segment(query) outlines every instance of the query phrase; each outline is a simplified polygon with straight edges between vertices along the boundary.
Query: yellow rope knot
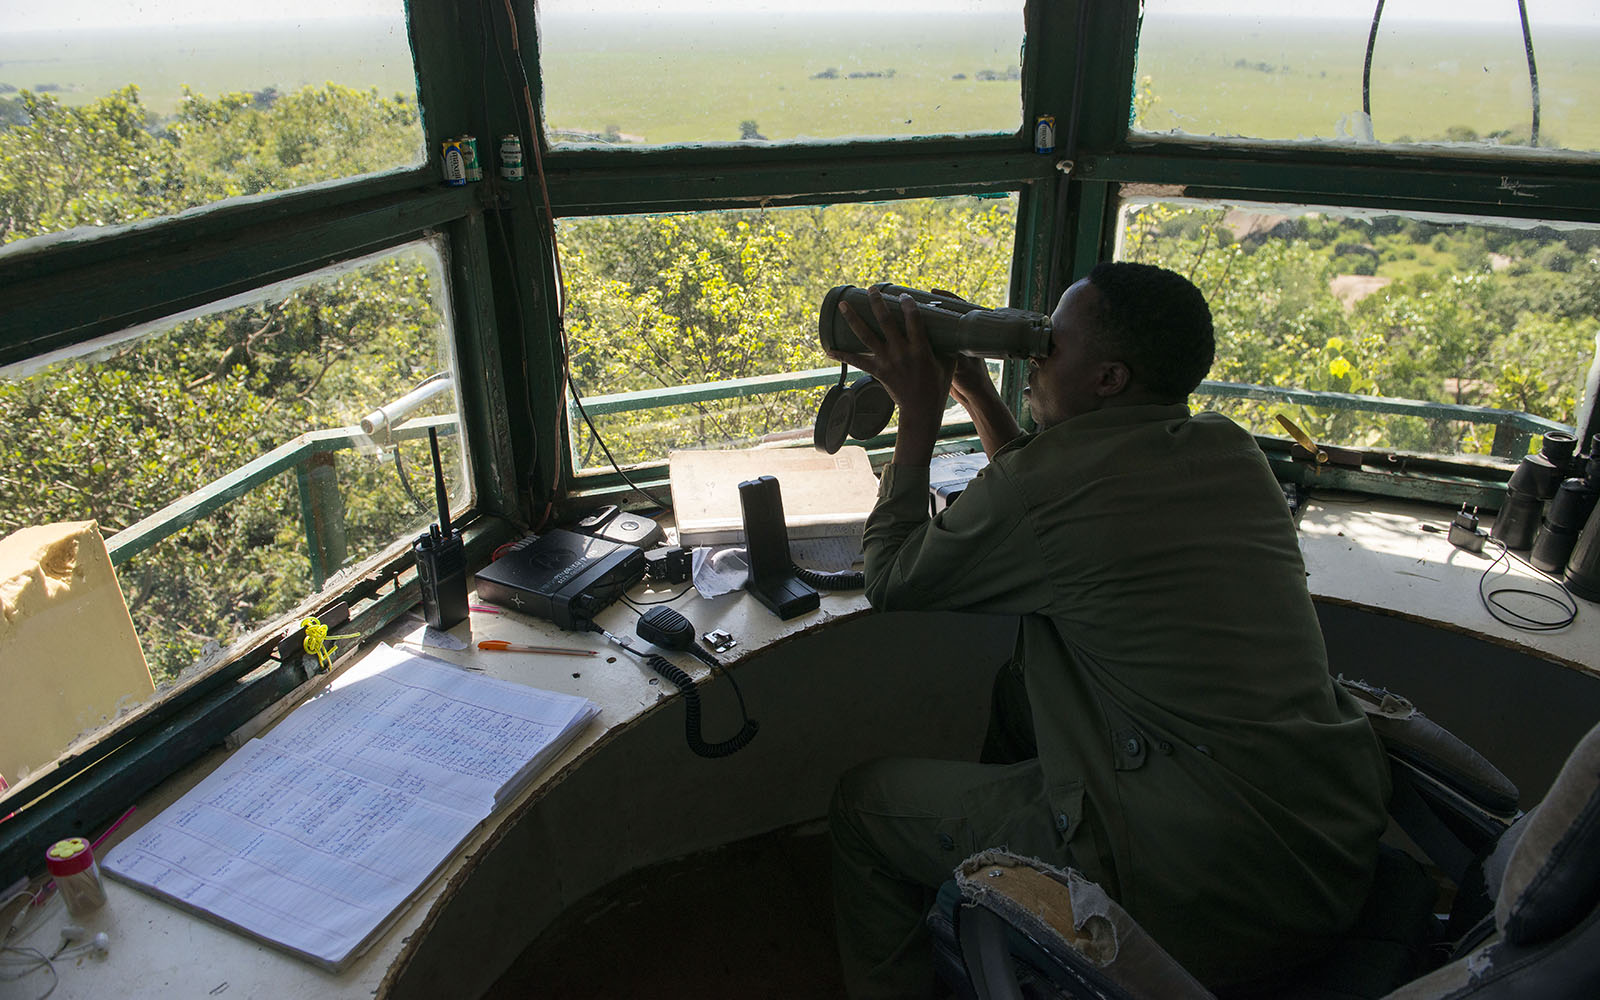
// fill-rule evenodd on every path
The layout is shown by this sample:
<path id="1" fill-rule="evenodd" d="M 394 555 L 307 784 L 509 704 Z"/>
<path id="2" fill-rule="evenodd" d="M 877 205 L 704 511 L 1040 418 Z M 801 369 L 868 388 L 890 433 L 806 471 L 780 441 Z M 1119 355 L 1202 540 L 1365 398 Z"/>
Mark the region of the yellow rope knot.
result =
<path id="1" fill-rule="evenodd" d="M 332 655 L 338 652 L 338 647 L 327 645 L 328 641 L 359 638 L 361 633 L 329 635 L 329 627 L 323 624 L 314 616 L 308 616 L 299 623 L 305 630 L 303 646 L 306 653 L 317 657 L 319 670 L 325 671 L 330 668 Z"/>

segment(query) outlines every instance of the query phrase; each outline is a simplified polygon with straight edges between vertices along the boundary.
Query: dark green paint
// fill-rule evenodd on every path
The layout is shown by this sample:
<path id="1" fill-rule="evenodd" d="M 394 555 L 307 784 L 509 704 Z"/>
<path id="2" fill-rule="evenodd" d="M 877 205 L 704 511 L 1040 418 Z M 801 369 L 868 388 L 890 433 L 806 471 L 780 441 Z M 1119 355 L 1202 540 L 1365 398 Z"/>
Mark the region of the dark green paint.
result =
<path id="1" fill-rule="evenodd" d="M 574 489 L 564 401 L 559 293 L 547 214 L 534 175 L 538 123 L 529 122 L 511 26 L 503 0 L 411 0 L 408 14 L 429 156 L 413 169 L 203 209 L 179 217 L 0 250 L 0 366 L 15 364 L 430 235 L 443 240 L 475 502 L 483 517 L 468 529 L 469 560 L 476 566 L 521 523 L 537 524 Z M 871 142 L 559 151 L 544 157 L 555 217 L 878 200 L 946 194 L 1021 193 L 1011 290 L 1014 303 L 1039 308 L 1109 251 L 1121 183 L 1174 184 L 1193 197 L 1600 223 L 1600 176 L 1593 157 L 1539 159 L 1260 143 L 1208 144 L 1127 136 L 1140 5 L 1135 0 L 1036 2 L 1027 11 L 1023 82 L 1024 122 L 1017 134 Z M 92 831 L 299 683 L 298 667 L 266 661 L 274 633 L 243 644 L 228 661 L 124 721 L 112 739 L 58 762 L 42 785 L 61 786 L 0 824 L 0 884 L 37 867 L 41 850 L 63 830 Z M 1283 478 L 1369 493 L 1494 507 L 1503 488 L 1505 466 L 1401 457 L 1364 470 L 1322 469 L 1289 461 L 1271 438 L 1262 440 Z M 275 452 L 113 538 L 115 557 L 124 558 L 319 450 L 349 446 L 329 436 Z M 352 600 L 357 629 L 368 633 L 416 603 L 405 546 L 397 541 L 386 564 L 324 602 Z M 438 139 L 463 132 L 475 134 L 491 179 L 465 188 L 441 187 L 435 157 Z M 494 138 L 511 130 L 522 135 L 530 176 L 526 184 L 501 186 L 492 176 Z M 536 27 L 528 5 L 512 5 L 533 108 L 540 107 Z M 1040 113 L 1056 115 L 1057 155 L 1032 153 L 1033 122 Z M 584 476 L 581 499 L 629 491 L 620 475 Z M 1004 398 L 1020 409 L 1020 365 L 1007 366 Z M 971 443 L 971 424 L 949 425 L 943 447 Z M 663 467 L 633 472 L 640 485 L 662 487 Z M 880 465 L 893 440 L 866 442 Z"/>

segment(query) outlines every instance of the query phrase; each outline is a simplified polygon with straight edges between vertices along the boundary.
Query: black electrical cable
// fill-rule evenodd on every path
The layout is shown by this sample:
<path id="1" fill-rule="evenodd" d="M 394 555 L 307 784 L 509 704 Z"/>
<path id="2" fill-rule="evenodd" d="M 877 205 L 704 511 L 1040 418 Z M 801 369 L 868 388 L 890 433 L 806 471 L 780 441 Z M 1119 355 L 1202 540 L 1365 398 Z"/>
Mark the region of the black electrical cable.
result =
<path id="1" fill-rule="evenodd" d="M 850 590 L 863 589 L 865 585 L 864 573 L 860 571 L 845 571 L 825 572 L 803 568 L 796 565 L 791 569 L 799 579 L 818 590 Z"/>
<path id="2" fill-rule="evenodd" d="M 746 715 L 743 727 L 730 739 L 714 744 L 705 743 L 701 734 L 701 707 L 699 693 L 692 678 L 685 672 L 658 654 L 652 654 L 644 658 L 650 667 L 678 688 L 685 704 L 686 718 L 686 740 L 690 750 L 700 757 L 717 758 L 731 755 L 749 744 L 757 734 L 759 724 Z M 742 695 L 739 695 L 741 711 L 744 709 Z M 736 683 L 733 688 L 738 695 Z"/>
<path id="3" fill-rule="evenodd" d="M 611 453 L 583 404 L 580 393 L 571 376 L 570 353 L 566 338 L 565 320 L 566 292 L 554 216 L 542 163 L 542 146 L 531 107 L 530 85 L 526 67 L 521 54 L 514 11 L 507 0 L 505 10 L 515 62 L 520 76 L 529 132 L 529 145 L 534 155 L 535 169 L 544 201 L 551 254 L 560 295 L 557 322 L 560 335 L 560 361 L 564 383 L 584 420 L 612 467 L 630 488 L 659 506 L 670 507 L 658 497 L 632 480 Z M 496 46 L 504 78 L 516 104 L 515 86 L 502 46 Z M 552 455 L 552 465 L 558 471 L 561 463 Z"/>
<path id="4" fill-rule="evenodd" d="M 1370 126 L 1371 119 L 1370 96 L 1370 86 L 1371 68 L 1375 44 L 1385 0 L 1377 0 L 1376 7 L 1373 15 L 1366 48 L 1362 80 L 1362 108 Z"/>
<path id="5" fill-rule="evenodd" d="M 1532 110 L 1532 120 L 1529 146 L 1535 147 L 1539 145 L 1540 110 L 1541 102 L 1534 51 L 1525 0 L 1518 0 L 1518 7 L 1530 79 Z"/>
<path id="6" fill-rule="evenodd" d="M 1578 613 L 1576 602 L 1559 581 L 1512 554 L 1508 548 L 1497 540 L 1490 539 L 1501 546 L 1501 553 L 1481 575 L 1478 587 L 1480 601 L 1492 617 L 1506 625 L 1523 631 L 1538 632 L 1558 631 L 1572 624 Z M 1502 562 L 1507 563 L 1502 575 L 1512 569 L 1509 560 L 1514 560 L 1543 577 L 1555 587 L 1559 597 L 1546 592 L 1519 587 L 1502 587 L 1485 591 L 1489 575 Z M 1563 617 L 1552 619 L 1533 618 L 1506 606 L 1499 598 L 1503 593 L 1532 598 L 1560 608 L 1564 613 Z"/>
<path id="7" fill-rule="evenodd" d="M 1078 11 L 1074 99 L 1071 106 L 1063 158 L 1068 163 L 1075 163 L 1079 141 L 1080 109 L 1083 102 L 1077 97 L 1083 93 L 1086 68 L 1086 51 L 1089 34 L 1087 27 L 1090 3 L 1081 3 Z M 1060 281 L 1059 274 L 1062 239 L 1052 240 L 1050 260 L 1045 278 L 1047 301 L 1044 308 L 1050 309 L 1057 295 L 1056 284 Z M 1055 210 L 1055 224 L 1059 226 L 1067 213 L 1071 178 L 1069 174 L 1057 179 L 1058 186 Z"/>
<path id="8" fill-rule="evenodd" d="M 402 487 L 416 508 L 416 512 L 424 514 L 428 513 L 434 509 L 432 504 L 424 503 L 415 491 L 405 468 L 401 454 L 401 450 L 397 445 L 394 449 L 393 455 L 395 468 Z"/>
<path id="9" fill-rule="evenodd" d="M 621 598 L 623 602 L 630 607 L 635 609 L 657 605 L 672 603 L 693 592 L 695 588 L 691 585 L 670 597 L 657 600 L 646 601 L 629 598 L 625 595 Z"/>
<path id="10" fill-rule="evenodd" d="M 732 675 L 710 654 L 694 644 L 691 635 L 684 650 L 727 678 L 735 693 L 743 720 L 740 730 L 730 739 L 711 745 L 703 740 L 701 719 L 702 710 L 698 688 L 691 676 L 659 654 L 641 654 L 625 641 L 592 623 L 589 629 L 600 633 L 620 648 L 640 657 L 652 669 L 677 688 L 685 703 L 685 738 L 689 749 L 699 757 L 718 758 L 731 755 L 749 744 L 757 734 L 760 723 L 750 718 L 741 690 Z"/>
<path id="11" fill-rule="evenodd" d="M 1519 16 L 1530 80 L 1531 92 L 1532 118 L 1529 145 L 1537 148 L 1540 125 L 1541 101 L 1533 42 L 1526 7 L 1526 0 L 1517 0 Z M 1371 66 L 1375 44 L 1385 0 L 1377 0 L 1369 34 L 1364 61 L 1362 88 L 1363 111 L 1371 123 L 1370 94 Z"/>
<path id="12" fill-rule="evenodd" d="M 415 506 L 418 513 L 429 513 L 435 509 L 434 501 L 430 500 L 425 502 L 416 493 L 404 465 L 399 441 L 395 441 L 393 456 L 396 473 L 402 487 Z M 424 378 L 413 387 L 412 392 L 434 382 L 451 376 L 450 371 L 441 371 Z"/>
<path id="13" fill-rule="evenodd" d="M 670 509 L 670 506 L 648 490 L 633 482 L 613 456 L 584 406 L 579 392 L 569 373 L 567 381 L 572 390 L 572 399 L 601 449 L 613 468 L 632 489 L 660 507 Z"/>

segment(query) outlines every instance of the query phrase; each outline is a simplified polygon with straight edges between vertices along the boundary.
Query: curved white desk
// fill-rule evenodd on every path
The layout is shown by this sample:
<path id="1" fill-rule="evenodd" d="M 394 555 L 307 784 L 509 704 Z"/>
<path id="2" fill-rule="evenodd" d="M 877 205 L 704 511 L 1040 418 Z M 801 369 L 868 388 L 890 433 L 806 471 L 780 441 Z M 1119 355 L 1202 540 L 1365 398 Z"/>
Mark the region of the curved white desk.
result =
<path id="1" fill-rule="evenodd" d="M 88 925 L 111 934 L 110 955 L 62 960 L 54 997 L 213 997 L 337 998 L 475 996 L 566 907 L 623 874 L 653 863 L 821 816 L 834 778 L 847 765 L 874 753 L 971 754 L 981 739 L 993 666 L 1009 653 L 1016 623 L 1010 619 L 963 615 L 870 615 L 861 594 L 825 595 L 820 610 L 783 623 L 743 593 L 705 600 L 690 594 L 674 604 L 701 632 L 723 627 L 739 641 L 727 654 L 762 731 L 750 746 L 729 758 L 702 761 L 683 745 L 683 714 L 668 686 L 634 658 L 592 635 L 574 634 L 521 616 L 475 614 L 452 632 L 463 639 L 594 646 L 602 655 L 592 658 L 426 650 L 433 656 L 481 669 L 491 676 L 588 697 L 602 706 L 598 717 L 538 779 L 479 828 L 378 941 L 348 969 L 336 976 L 109 879 L 108 904 Z M 1491 560 L 1458 550 L 1420 524 L 1448 525 L 1450 510 L 1428 505 L 1332 498 L 1308 501 L 1300 529 L 1309 585 L 1320 602 L 1421 622 L 1525 652 L 1589 676 L 1600 670 L 1600 606 L 1581 601 L 1575 626 L 1558 633 L 1523 633 L 1493 620 L 1477 601 L 1478 579 Z M 223 758 L 219 749 L 141 800 L 123 834 L 174 801 Z M 738 725 L 737 707 L 723 682 L 704 686 L 706 739 L 724 740 Z M 66 915 L 54 900 L 22 944 L 53 950 Z M 0 985 L 0 996 L 36 997 L 50 985 L 48 972 Z M 600 616 L 602 626 L 631 637 L 635 613 L 619 603 Z M 681 653 L 672 659 L 701 682 L 710 671 Z M 633 596 L 655 601 L 688 585 L 682 584 Z M 394 627 L 382 638 L 395 641 L 412 628 Z"/>

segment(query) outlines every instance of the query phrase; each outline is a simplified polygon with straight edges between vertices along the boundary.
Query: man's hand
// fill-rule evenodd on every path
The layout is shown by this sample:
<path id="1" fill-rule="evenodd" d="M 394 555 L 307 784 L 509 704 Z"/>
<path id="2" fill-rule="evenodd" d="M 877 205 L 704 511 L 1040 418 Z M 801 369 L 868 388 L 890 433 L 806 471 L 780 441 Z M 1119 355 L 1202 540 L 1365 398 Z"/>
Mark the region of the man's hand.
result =
<path id="1" fill-rule="evenodd" d="M 960 354 L 957 358 L 952 383 L 952 394 L 957 401 L 970 411 L 976 402 L 998 394 L 990 375 L 987 364 L 983 359 Z"/>
<path id="2" fill-rule="evenodd" d="M 840 311 L 861 343 L 869 349 L 869 355 L 829 350 L 829 356 L 845 362 L 877 378 L 901 409 L 895 456 L 896 464 L 928 464 L 956 367 L 955 358 L 937 356 L 932 351 L 916 304 L 908 295 L 900 300 L 900 316 L 897 320 L 876 284 L 868 289 L 869 304 L 882 332 L 882 337 L 846 303 L 840 303 Z"/>
<path id="3" fill-rule="evenodd" d="M 1022 431 L 1014 416 L 1006 407 L 989 375 L 987 365 L 983 359 L 962 356 L 957 359 L 951 390 L 954 397 L 971 417 L 986 453 L 992 458 L 1000 448 L 1020 435 Z"/>

